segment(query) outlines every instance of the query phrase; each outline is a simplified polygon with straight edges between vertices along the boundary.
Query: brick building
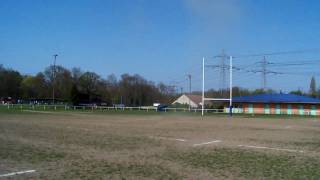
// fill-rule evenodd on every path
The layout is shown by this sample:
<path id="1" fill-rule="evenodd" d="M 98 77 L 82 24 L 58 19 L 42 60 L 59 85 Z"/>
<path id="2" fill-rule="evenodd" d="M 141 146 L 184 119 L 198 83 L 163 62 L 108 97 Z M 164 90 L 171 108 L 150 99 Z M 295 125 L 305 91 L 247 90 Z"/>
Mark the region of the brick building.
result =
<path id="1" fill-rule="evenodd" d="M 320 99 L 297 95 L 291 94 L 261 94 L 259 95 L 246 96 L 238 97 L 233 97 L 233 112 L 236 113 L 262 114 L 272 114 L 305 115 L 320 115 Z M 228 112 L 229 110 L 227 103 L 225 106 L 225 111 Z"/>

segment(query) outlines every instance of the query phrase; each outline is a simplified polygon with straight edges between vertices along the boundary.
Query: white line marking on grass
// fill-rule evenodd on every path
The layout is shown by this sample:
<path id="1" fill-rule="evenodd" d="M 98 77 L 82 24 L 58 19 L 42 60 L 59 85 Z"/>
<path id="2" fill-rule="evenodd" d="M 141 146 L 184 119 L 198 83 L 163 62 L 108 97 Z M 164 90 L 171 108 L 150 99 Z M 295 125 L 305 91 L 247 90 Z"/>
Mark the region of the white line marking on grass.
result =
<path id="1" fill-rule="evenodd" d="M 0 177 L 5 177 L 17 175 L 23 174 L 36 172 L 36 170 L 28 170 L 26 171 L 15 172 L 11 173 L 5 174 L 0 175 Z"/>
<path id="2" fill-rule="evenodd" d="M 184 139 L 174 139 L 174 140 L 183 142 L 187 141 Z"/>
<path id="3" fill-rule="evenodd" d="M 299 150 L 286 149 L 278 148 L 267 147 L 259 146 L 245 145 L 238 145 L 238 147 L 254 148 L 257 149 L 264 149 L 275 150 L 282 151 L 293 152 L 297 152 L 302 153 L 305 151 Z"/>
<path id="4" fill-rule="evenodd" d="M 25 112 L 37 113 L 50 114 L 55 114 L 55 112 L 45 111 L 29 110 L 22 110 Z"/>
<path id="5" fill-rule="evenodd" d="M 151 138 L 159 139 L 166 140 L 178 141 L 182 142 L 186 142 L 188 140 L 184 139 L 176 138 L 162 137 L 155 137 L 151 136 Z"/>
<path id="6" fill-rule="evenodd" d="M 223 141 L 219 140 L 213 140 L 215 141 L 206 142 L 197 144 L 193 144 L 193 146 L 198 146 L 211 144 L 215 143 L 219 143 Z"/>

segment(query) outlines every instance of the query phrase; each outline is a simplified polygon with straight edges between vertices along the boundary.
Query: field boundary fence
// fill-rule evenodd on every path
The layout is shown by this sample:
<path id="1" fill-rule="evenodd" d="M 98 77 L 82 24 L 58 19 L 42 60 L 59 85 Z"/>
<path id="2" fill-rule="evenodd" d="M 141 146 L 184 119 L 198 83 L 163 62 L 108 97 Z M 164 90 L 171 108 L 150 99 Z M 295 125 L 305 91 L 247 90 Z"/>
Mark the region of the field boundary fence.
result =
<path id="1" fill-rule="evenodd" d="M 83 106 L 61 105 L 45 105 L 25 104 L 3 104 L 5 105 L 1 105 L 2 109 L 15 110 L 23 110 L 44 111 L 75 111 L 79 110 L 88 111 L 135 111 L 156 112 L 191 112 L 198 113 L 202 112 L 202 108 L 191 108 L 193 109 L 185 108 L 175 108 L 169 107 L 160 109 L 156 107 L 147 106 L 135 107 L 125 107 L 103 106 Z M 226 113 L 224 110 L 220 109 L 204 109 L 205 114 L 206 113 Z"/>

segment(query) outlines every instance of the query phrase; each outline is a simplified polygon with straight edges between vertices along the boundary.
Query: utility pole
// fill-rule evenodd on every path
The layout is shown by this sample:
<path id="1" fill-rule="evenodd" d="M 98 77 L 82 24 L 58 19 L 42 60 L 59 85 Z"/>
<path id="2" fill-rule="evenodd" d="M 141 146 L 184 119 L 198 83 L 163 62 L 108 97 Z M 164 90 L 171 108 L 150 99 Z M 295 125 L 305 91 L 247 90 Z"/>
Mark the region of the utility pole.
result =
<path id="1" fill-rule="evenodd" d="M 267 71 L 267 65 L 268 61 L 267 63 L 266 58 L 264 55 L 262 62 L 261 66 L 262 64 L 262 86 L 264 91 L 266 90 L 267 82 L 267 77 L 266 77 L 268 72 Z"/>
<path id="2" fill-rule="evenodd" d="M 53 70 L 53 74 L 52 89 L 52 98 L 53 106 L 55 103 L 55 81 L 56 71 L 55 73 L 56 69 L 56 59 L 58 55 L 56 54 L 54 54 L 53 57 L 54 57 Z"/>
<path id="3" fill-rule="evenodd" d="M 187 76 L 189 80 L 189 94 L 191 94 L 191 78 L 192 78 L 191 74 L 188 74 Z"/>
<path id="4" fill-rule="evenodd" d="M 178 94 L 177 87 L 177 85 L 171 85 L 170 87 L 173 89 L 174 93 L 174 94 Z"/>
<path id="5" fill-rule="evenodd" d="M 191 78 L 192 78 L 191 74 L 188 74 L 187 76 L 189 80 L 189 95 L 191 95 Z M 191 109 L 191 103 L 190 105 L 191 101 L 190 103 L 190 97 L 189 99 L 189 112 Z"/>

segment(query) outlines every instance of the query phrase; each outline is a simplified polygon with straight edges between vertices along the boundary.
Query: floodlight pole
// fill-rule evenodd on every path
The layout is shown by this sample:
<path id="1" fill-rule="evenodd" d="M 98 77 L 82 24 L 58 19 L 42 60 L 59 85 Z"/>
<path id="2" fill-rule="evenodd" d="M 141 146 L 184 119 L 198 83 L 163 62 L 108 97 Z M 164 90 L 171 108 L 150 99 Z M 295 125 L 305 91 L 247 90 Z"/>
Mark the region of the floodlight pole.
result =
<path id="1" fill-rule="evenodd" d="M 205 74 L 205 59 L 203 56 L 202 74 L 202 117 L 204 114 L 204 88 Z"/>
<path id="2" fill-rule="evenodd" d="M 232 84 L 233 82 L 232 81 L 233 77 L 232 79 L 233 73 L 232 75 L 233 67 L 233 63 L 232 65 L 233 58 L 234 57 L 230 56 L 230 68 L 229 73 L 230 71 L 230 77 L 229 75 L 230 79 L 229 81 L 230 85 L 229 83 L 230 87 L 230 91 L 229 89 L 230 95 L 229 100 L 230 114 L 232 117 L 232 88 L 233 84 Z"/>
<path id="3" fill-rule="evenodd" d="M 53 90 L 52 92 L 53 106 L 55 102 L 55 78 L 56 64 L 56 59 L 58 55 L 56 54 L 53 55 L 54 57 L 53 72 L 53 77 L 52 86 Z"/>

